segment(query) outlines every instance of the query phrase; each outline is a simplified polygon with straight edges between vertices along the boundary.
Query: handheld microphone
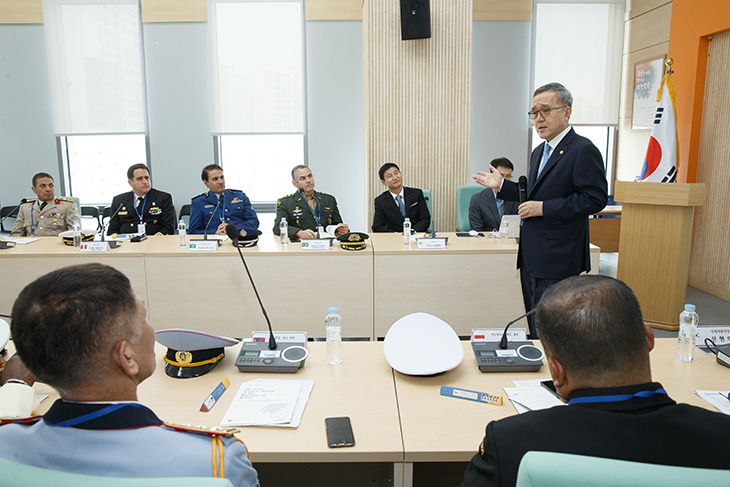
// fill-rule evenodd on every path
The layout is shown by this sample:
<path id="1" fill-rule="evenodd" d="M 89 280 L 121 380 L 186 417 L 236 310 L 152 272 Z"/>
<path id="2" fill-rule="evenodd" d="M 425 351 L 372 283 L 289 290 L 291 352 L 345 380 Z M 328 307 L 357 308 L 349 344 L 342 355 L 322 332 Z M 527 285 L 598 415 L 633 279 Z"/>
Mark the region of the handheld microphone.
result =
<path id="1" fill-rule="evenodd" d="M 536 308 L 528 312 L 511 321 L 507 324 L 505 328 L 499 344 L 500 349 L 507 349 L 508 344 L 507 333 L 509 327 L 514 323 L 522 319 L 535 313 Z M 520 177 L 524 179 L 524 176 Z"/>
<path id="2" fill-rule="evenodd" d="M 239 237 L 238 231 L 235 225 L 230 222 L 226 227 L 226 235 L 234 242 L 234 246 L 237 248 L 242 261 L 258 301 L 267 323 L 270 334 L 269 345 L 269 350 L 276 350 L 277 346 L 271 324 L 267 313 L 261 300 L 253 279 L 248 268 L 240 247 L 236 245 Z"/>
<path id="3" fill-rule="evenodd" d="M 27 198 L 22 198 L 19 204 L 15 207 L 6 215 L 0 221 L 3 222 L 9 217 L 11 217 L 14 212 L 16 217 L 17 217 L 17 213 L 16 213 L 21 205 L 27 202 Z"/>
<path id="4" fill-rule="evenodd" d="M 220 205 L 222 197 L 222 194 L 218 199 L 218 201 L 206 225 L 204 231 L 204 240 L 207 240 L 207 232 L 208 228 Z M 228 227 L 226 227 L 226 231 L 228 234 Z"/>
<path id="5" fill-rule="evenodd" d="M 527 199 L 527 178 L 523 175 L 521 176 L 520 176 L 518 180 L 519 192 L 519 202 L 520 204 L 524 203 Z"/>

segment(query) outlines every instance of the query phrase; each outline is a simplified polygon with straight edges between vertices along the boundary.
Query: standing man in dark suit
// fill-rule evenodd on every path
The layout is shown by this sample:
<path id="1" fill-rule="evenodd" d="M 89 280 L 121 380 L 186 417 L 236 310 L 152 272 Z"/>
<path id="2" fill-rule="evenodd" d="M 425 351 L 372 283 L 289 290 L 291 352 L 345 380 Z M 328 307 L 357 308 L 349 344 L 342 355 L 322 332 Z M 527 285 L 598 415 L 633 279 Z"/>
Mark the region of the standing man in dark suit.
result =
<path id="1" fill-rule="evenodd" d="M 144 233 L 148 235 L 154 235 L 158 234 L 169 235 L 174 234 L 176 217 L 172 198 L 170 194 L 151 187 L 149 170 L 145 164 L 134 164 L 127 170 L 128 184 L 132 187 L 132 191 L 115 196 L 111 206 L 112 217 L 109 224 L 107 234 L 110 235 L 120 233 Z"/>
<path id="2" fill-rule="evenodd" d="M 532 152 L 527 185 L 527 200 L 519 206 L 518 214 L 523 219 L 517 263 L 520 272 L 524 303 L 526 311 L 534 309 L 546 289 L 557 281 L 590 270 L 589 237 L 588 216 L 604 208 L 607 201 L 607 184 L 602 156 L 590 140 L 576 134 L 569 124 L 572 108 L 572 94 L 560 83 L 550 83 L 539 88 L 535 91 L 529 116 L 533 121 L 538 134 L 545 141 Z M 504 180 L 497 170 L 492 169 L 490 173 L 478 172 L 473 177 L 478 183 L 498 191 L 498 198 L 519 202 L 519 188 L 516 183 Z M 531 338 L 537 338 L 533 318 L 528 317 Z"/>
<path id="3" fill-rule="evenodd" d="M 470 202 L 469 211 L 469 217 L 470 229 L 478 231 L 491 231 L 500 229 L 501 220 L 503 215 L 516 215 L 518 211 L 518 203 L 513 201 L 505 201 L 497 198 L 495 190 L 487 188 L 473 195 Z M 508 159 L 503 157 L 494 159 L 490 162 L 490 166 L 495 168 L 502 176 L 506 180 L 511 181 L 514 168 L 513 163 Z"/>
<path id="4" fill-rule="evenodd" d="M 405 187 L 402 184 L 402 175 L 397 165 L 393 163 L 386 163 L 378 170 L 381 183 L 389 189 L 375 198 L 375 209 L 372 227 L 373 232 L 402 232 L 404 219 L 408 217 L 411 222 L 413 231 L 422 232 L 427 230 L 430 224 L 430 214 L 421 189 Z"/>
<path id="5" fill-rule="evenodd" d="M 537 306 L 536 320 L 550 373 L 559 394 L 568 401 L 568 405 L 524 413 L 488 423 L 484 440 L 466 470 L 463 487 L 514 486 L 520 461 L 527 451 L 548 451 L 655 464 L 705 468 L 728 469 L 730 464 L 726 451 L 726 439 L 730 433 L 730 416 L 686 404 L 677 404 L 660 384 L 652 381 L 649 354 L 655 343 L 652 329 L 644 323 L 637 298 L 626 284 L 606 276 L 584 275 L 567 278 L 551 287 Z M 572 472 L 566 471 L 564 477 L 569 478 Z"/>

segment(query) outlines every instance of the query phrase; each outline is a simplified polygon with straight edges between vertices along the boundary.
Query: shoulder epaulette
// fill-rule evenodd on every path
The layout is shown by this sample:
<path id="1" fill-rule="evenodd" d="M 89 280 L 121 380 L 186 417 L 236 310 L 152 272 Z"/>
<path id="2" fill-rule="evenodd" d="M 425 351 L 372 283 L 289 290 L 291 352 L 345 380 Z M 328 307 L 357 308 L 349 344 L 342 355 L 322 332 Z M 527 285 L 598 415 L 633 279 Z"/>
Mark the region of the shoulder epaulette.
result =
<path id="1" fill-rule="evenodd" d="M 25 199 L 27 200 L 23 203 L 21 204 L 25 204 L 29 203 L 31 204 L 38 200 L 36 199 L 38 198 L 31 198 L 29 199 Z"/>
<path id="2" fill-rule="evenodd" d="M 31 425 L 37 423 L 42 417 L 42 415 L 37 415 L 29 417 L 21 418 L 0 418 L 0 425 L 11 424 L 24 424 Z"/>
<path id="3" fill-rule="evenodd" d="M 207 195 L 207 192 L 203 193 L 202 193 L 191 198 L 193 199 L 190 200 L 194 200 L 196 199 Z"/>
<path id="4" fill-rule="evenodd" d="M 55 199 L 60 201 L 64 201 L 72 203 L 75 203 L 76 201 L 75 199 L 66 197 L 56 197 Z"/>
<path id="5" fill-rule="evenodd" d="M 228 187 L 225 191 L 232 193 L 237 192 L 242 192 L 241 190 L 235 189 L 228 189 Z"/>
<path id="6" fill-rule="evenodd" d="M 215 427 L 209 428 L 205 427 L 186 425 L 164 422 L 163 425 L 176 431 L 202 434 L 210 436 L 231 437 L 240 432 L 240 430 L 235 428 Z"/>

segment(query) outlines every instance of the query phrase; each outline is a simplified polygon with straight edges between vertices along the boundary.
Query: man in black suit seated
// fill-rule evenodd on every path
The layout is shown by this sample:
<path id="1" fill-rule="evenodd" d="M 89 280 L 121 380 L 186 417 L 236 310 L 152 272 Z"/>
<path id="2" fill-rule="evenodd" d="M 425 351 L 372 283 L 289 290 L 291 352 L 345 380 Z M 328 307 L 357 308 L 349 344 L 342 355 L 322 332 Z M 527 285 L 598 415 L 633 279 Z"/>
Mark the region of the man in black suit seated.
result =
<path id="1" fill-rule="evenodd" d="M 411 220 L 412 229 L 417 232 L 423 232 L 427 230 L 430 224 L 430 214 L 421 189 L 405 187 L 402 184 L 402 175 L 397 165 L 393 163 L 386 163 L 378 170 L 381 183 L 389 189 L 375 198 L 375 210 L 372 228 L 373 232 L 403 232 L 403 220 L 407 217 Z"/>
<path id="2" fill-rule="evenodd" d="M 501 220 L 503 215 L 516 215 L 518 211 L 519 202 L 511 201 L 505 201 L 496 197 L 496 191 L 490 188 L 485 189 L 473 195 L 470 201 L 469 210 L 469 217 L 470 229 L 478 231 L 491 231 L 500 229 Z M 511 181 L 514 168 L 513 163 L 507 158 L 502 157 L 493 159 L 490 163 L 502 176 L 506 180 Z"/>
<path id="3" fill-rule="evenodd" d="M 649 355 L 654 345 L 653 331 L 643 321 L 638 301 L 629 287 L 620 281 L 605 276 L 583 275 L 565 279 L 549 288 L 538 303 L 536 321 L 553 381 L 560 395 L 568 401 L 568 406 L 557 406 L 549 409 L 529 412 L 489 423 L 482 444 L 465 471 L 464 487 L 481 486 L 515 486 L 519 463 L 527 451 L 549 451 L 656 464 L 706 468 L 730 469 L 724 441 L 730 433 L 730 416 L 673 401 L 659 383 L 652 382 Z M 566 479 L 572 474 L 565 471 Z"/>
<path id="4" fill-rule="evenodd" d="M 127 170 L 128 184 L 132 187 L 132 191 L 115 196 L 112 202 L 111 211 L 113 216 L 110 221 L 107 234 L 110 235 L 118 233 L 144 233 L 148 235 L 153 235 L 157 234 L 170 235 L 174 234 L 176 217 L 172 198 L 170 194 L 151 187 L 149 170 L 145 164 L 135 164 Z"/>

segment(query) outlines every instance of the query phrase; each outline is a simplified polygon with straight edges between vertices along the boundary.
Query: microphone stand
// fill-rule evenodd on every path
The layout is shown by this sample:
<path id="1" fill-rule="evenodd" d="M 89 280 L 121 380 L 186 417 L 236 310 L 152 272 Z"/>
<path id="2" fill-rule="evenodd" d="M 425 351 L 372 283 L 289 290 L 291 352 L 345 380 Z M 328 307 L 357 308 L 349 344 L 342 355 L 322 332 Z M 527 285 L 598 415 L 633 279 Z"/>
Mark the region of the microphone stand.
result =
<path id="1" fill-rule="evenodd" d="M 208 240 L 207 235 L 207 231 L 212 220 L 216 213 L 216 212 L 220 205 L 221 200 L 220 196 L 216 205 L 205 227 L 204 232 L 204 240 Z"/>
<path id="2" fill-rule="evenodd" d="M 508 345 L 507 332 L 510 326 L 521 319 L 529 316 L 536 312 L 536 308 L 528 312 L 509 322 L 506 326 L 500 341 L 499 345 L 500 349 L 506 349 Z"/>

